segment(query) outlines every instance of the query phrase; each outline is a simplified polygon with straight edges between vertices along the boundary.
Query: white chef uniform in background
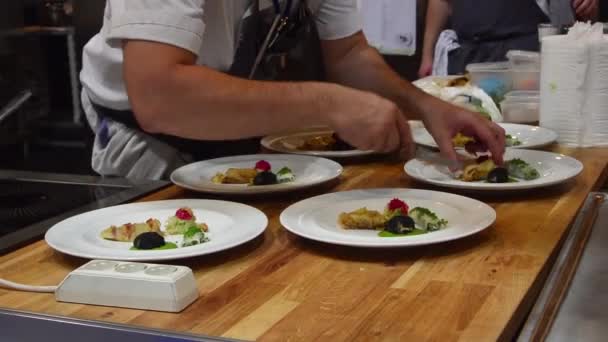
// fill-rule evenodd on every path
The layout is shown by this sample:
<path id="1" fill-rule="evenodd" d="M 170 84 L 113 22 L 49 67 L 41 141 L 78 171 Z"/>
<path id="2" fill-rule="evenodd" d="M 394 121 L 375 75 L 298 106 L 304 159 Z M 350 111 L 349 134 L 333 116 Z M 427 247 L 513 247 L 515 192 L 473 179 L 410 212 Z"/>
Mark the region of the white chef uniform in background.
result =
<path id="1" fill-rule="evenodd" d="M 413 55 L 416 50 L 416 0 L 358 0 L 362 11 L 364 23 L 364 31 L 370 44 L 379 50 L 382 54 L 401 55 Z"/>

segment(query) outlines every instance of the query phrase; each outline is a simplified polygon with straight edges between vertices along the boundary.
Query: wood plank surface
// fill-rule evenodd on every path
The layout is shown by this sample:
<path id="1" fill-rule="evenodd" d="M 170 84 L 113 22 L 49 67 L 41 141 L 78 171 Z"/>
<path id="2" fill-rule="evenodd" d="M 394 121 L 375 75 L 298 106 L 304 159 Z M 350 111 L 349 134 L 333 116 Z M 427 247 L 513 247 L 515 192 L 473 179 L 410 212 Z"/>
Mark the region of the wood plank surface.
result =
<path id="1" fill-rule="evenodd" d="M 599 188 L 605 183 L 608 149 L 571 149 L 552 147 L 551 150 L 575 157 L 586 165 L 583 173 L 573 181 L 547 189 L 499 194 L 468 193 L 427 186 L 409 179 L 403 172 L 402 163 L 378 160 L 347 165 L 340 182 L 301 193 L 261 198 L 227 198 L 257 207 L 269 217 L 269 227 L 263 235 L 247 244 L 222 253 L 172 262 L 191 267 L 195 272 L 201 297 L 181 313 L 176 314 L 62 303 L 55 302 L 53 295 L 0 290 L 0 307 L 179 331 L 249 340 L 278 341 L 343 341 L 372 340 L 403 341 L 407 340 L 474 341 L 509 340 L 516 334 L 541 287 L 543 279 L 564 236 L 588 193 Z M 458 193 L 484 201 L 497 210 L 497 221 L 490 229 L 466 239 L 428 247 L 383 250 L 339 247 L 306 240 L 290 234 L 279 225 L 278 217 L 282 210 L 298 200 L 324 193 L 344 190 L 381 187 L 430 189 Z M 69 272 L 87 261 L 53 252 L 42 240 L 0 258 L 0 278 L 35 285 L 57 285 Z M 213 198 L 176 187 L 170 187 L 143 199 L 147 201 L 178 198 Z"/>

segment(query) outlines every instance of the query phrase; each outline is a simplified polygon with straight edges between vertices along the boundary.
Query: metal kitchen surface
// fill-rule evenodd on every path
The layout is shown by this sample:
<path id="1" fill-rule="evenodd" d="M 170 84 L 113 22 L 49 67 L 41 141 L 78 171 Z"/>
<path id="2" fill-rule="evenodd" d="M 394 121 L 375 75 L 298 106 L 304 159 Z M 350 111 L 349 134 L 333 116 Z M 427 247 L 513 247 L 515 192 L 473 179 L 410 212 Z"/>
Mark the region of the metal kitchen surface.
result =
<path id="1" fill-rule="evenodd" d="M 169 182 L 159 181 L 135 181 L 124 179 L 105 178 L 99 177 L 6 170 L 0 172 L 0 254 L 3 254 L 33 240 L 41 238 L 52 225 L 68 217 L 87 211 L 132 201 L 149 193 L 167 186 Z"/>
<path id="2" fill-rule="evenodd" d="M 110 323 L 88 320 L 82 320 L 64 317 L 38 314 L 18 311 L 0 309 L 0 326 L 3 330 L 0 334 L 0 342 L 35 342 L 39 341 L 86 342 L 126 341 L 133 342 L 204 342 L 237 341 L 233 339 L 185 334 Z"/>
<path id="3" fill-rule="evenodd" d="M 591 193 L 576 220 L 533 310 L 519 337 L 519 341 L 583 341 L 606 341 L 608 333 L 608 272 L 608 255 L 606 246 L 608 242 L 608 193 Z"/>

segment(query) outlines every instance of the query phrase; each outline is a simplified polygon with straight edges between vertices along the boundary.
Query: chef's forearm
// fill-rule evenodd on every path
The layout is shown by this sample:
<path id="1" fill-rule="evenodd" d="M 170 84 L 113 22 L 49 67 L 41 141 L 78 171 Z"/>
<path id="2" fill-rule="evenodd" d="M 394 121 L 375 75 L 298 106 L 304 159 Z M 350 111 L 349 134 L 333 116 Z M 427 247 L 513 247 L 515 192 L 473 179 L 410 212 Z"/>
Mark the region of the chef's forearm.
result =
<path id="1" fill-rule="evenodd" d="M 441 31 L 445 29 L 450 13 L 450 3 L 446 0 L 429 0 L 428 3 L 425 28 L 422 54 L 423 58 L 433 58 L 435 46 Z"/>
<path id="2" fill-rule="evenodd" d="M 347 39 L 351 42 L 344 41 L 339 43 L 333 42 L 325 43 L 326 57 L 326 67 L 328 75 L 330 81 L 358 89 L 373 92 L 386 98 L 397 104 L 408 119 L 422 119 L 426 105 L 421 103 L 428 101 L 429 96 L 402 78 L 388 66 L 380 54 L 373 48 L 369 46 L 362 35 L 358 35 Z M 333 46 L 327 46 L 327 44 L 343 44 L 344 46 L 337 48 Z"/>
<path id="3" fill-rule="evenodd" d="M 252 81 L 234 77 L 205 67 L 193 65 L 195 57 L 181 50 L 160 44 L 143 42 L 129 42 L 125 48 L 124 76 L 131 105 L 137 120 L 143 129 L 151 133 L 161 133 L 194 139 L 211 140 L 237 139 L 264 135 L 290 129 L 313 125 L 330 124 L 328 117 L 336 106 L 336 101 L 348 97 L 349 89 L 335 84 L 313 82 L 305 83 Z"/>
<path id="4" fill-rule="evenodd" d="M 194 139 L 213 140 L 236 139 L 264 135 L 284 130 L 327 123 L 322 114 L 323 95 L 332 93 L 332 85 L 317 83 L 287 83 L 250 81 L 232 77 L 212 70 L 194 66 L 181 66 L 173 73 L 172 80 L 161 83 L 164 89 L 150 87 L 150 96 L 142 96 L 146 101 L 132 101 L 135 114 L 142 125 L 148 132 L 169 134 Z"/>

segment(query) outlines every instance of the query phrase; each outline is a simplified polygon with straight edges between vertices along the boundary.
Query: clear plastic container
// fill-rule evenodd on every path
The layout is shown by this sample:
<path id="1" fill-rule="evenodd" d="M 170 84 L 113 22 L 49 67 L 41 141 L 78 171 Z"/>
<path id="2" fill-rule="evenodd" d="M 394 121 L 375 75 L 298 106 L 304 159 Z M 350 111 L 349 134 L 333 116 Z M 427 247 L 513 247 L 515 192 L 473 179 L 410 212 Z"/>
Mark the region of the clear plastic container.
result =
<path id="1" fill-rule="evenodd" d="M 540 67 L 540 53 L 532 51 L 515 50 L 511 50 L 507 52 L 506 56 L 509 62 L 511 69 L 531 69 L 538 70 Z"/>
<path id="2" fill-rule="evenodd" d="M 540 54 L 537 52 L 517 50 L 511 50 L 506 54 L 509 61 L 511 76 L 513 90 L 533 90 L 535 91 L 540 89 Z"/>
<path id="3" fill-rule="evenodd" d="M 511 123 L 535 123 L 539 121 L 540 111 L 540 91 L 513 91 L 506 94 L 504 101 L 502 101 L 500 106 L 504 118 L 504 122 Z"/>
<path id="4" fill-rule="evenodd" d="M 540 90 L 540 70 L 513 69 L 511 70 L 512 88 L 513 91 L 536 91 Z"/>
<path id="5" fill-rule="evenodd" d="M 542 23 L 538 25 L 538 29 L 539 41 L 541 43 L 543 38 L 548 36 L 559 35 L 561 30 L 557 27 L 547 23 Z"/>
<path id="6" fill-rule="evenodd" d="M 499 62 L 497 63 L 476 63 L 467 65 L 466 70 L 469 72 L 472 84 L 473 84 L 484 90 L 496 103 L 500 103 L 508 92 L 512 90 L 512 82 L 510 70 L 508 62 Z"/>

